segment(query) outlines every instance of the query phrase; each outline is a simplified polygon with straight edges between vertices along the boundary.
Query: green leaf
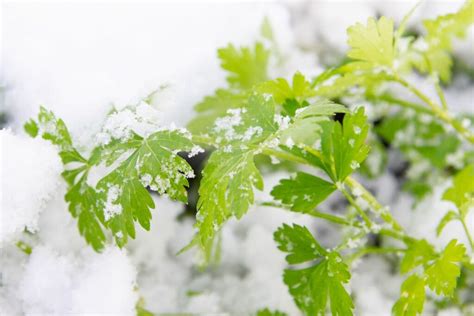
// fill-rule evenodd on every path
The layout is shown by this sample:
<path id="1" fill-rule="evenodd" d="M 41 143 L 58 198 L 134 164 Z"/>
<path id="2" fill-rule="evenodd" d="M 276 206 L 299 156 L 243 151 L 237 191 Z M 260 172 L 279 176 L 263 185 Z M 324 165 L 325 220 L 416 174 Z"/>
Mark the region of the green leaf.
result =
<path id="1" fill-rule="evenodd" d="M 26 123 L 24 125 L 24 129 L 27 134 L 34 138 L 38 135 L 39 129 L 38 124 L 32 119 L 31 119 Z"/>
<path id="2" fill-rule="evenodd" d="M 348 44 L 351 48 L 347 55 L 351 58 L 371 63 L 375 65 L 379 65 L 391 67 L 394 59 L 394 33 L 393 20 L 387 18 L 383 16 L 377 21 L 373 18 L 369 18 L 366 25 L 358 23 L 348 28 L 347 32 L 348 36 Z"/>
<path id="3" fill-rule="evenodd" d="M 277 311 L 279 310 L 271 311 L 267 308 L 264 309 L 260 309 L 262 310 L 257 311 L 256 316 L 287 316 L 287 314 L 283 312 Z"/>
<path id="4" fill-rule="evenodd" d="M 333 315 L 352 315 L 352 311 L 354 307 L 350 296 L 343 285 L 350 280 L 350 275 L 348 267 L 343 261 L 339 253 L 332 251 L 328 251 L 320 246 L 311 234 L 306 227 L 301 226 L 294 224 L 291 226 L 285 224 L 274 233 L 274 238 L 277 243 L 280 250 L 287 253 L 286 259 L 289 264 L 298 264 L 318 260 L 315 264 L 310 267 L 296 270 L 290 269 L 286 269 L 283 276 L 284 282 L 288 287 L 289 291 L 298 307 L 307 315 L 325 315 L 328 304 Z"/>
<path id="5" fill-rule="evenodd" d="M 219 117 L 225 116 L 228 110 L 242 107 L 248 98 L 247 93 L 241 92 L 236 92 L 224 89 L 217 89 L 214 95 L 207 96 L 199 103 L 194 108 L 197 114 L 188 124 L 188 128 L 192 133 L 201 134 L 208 133 L 213 125 L 215 120 Z"/>
<path id="6" fill-rule="evenodd" d="M 439 236 L 442 232 L 446 225 L 453 220 L 459 219 L 459 215 L 455 212 L 454 211 L 450 211 L 446 213 L 440 221 L 436 229 L 437 236 Z"/>
<path id="7" fill-rule="evenodd" d="M 330 252 L 314 266 L 298 270 L 285 269 L 283 279 L 295 301 L 296 305 L 307 315 L 325 315 L 327 306 L 329 305 L 332 315 L 346 316 L 351 315 L 354 307 L 350 296 L 343 285 L 350 280 L 350 274 L 347 266 L 342 260 L 339 254 L 335 252 Z"/>
<path id="8" fill-rule="evenodd" d="M 199 189 L 199 194 L 197 220 L 196 226 L 199 230 L 199 234 L 202 246 L 205 247 L 218 231 L 222 225 L 229 217 L 233 216 L 240 218 L 246 213 L 249 207 L 254 202 L 253 187 L 263 190 L 263 181 L 259 172 L 254 163 L 253 158 L 255 154 L 253 150 L 243 150 L 235 148 L 232 152 L 216 151 L 212 154 L 207 164 L 202 173 L 203 177 Z"/>
<path id="9" fill-rule="evenodd" d="M 323 157 L 326 161 L 324 163 L 326 171 L 333 181 L 342 181 L 359 167 L 360 163 L 366 159 L 370 148 L 364 143 L 368 133 L 368 126 L 367 119 L 364 113 L 364 108 L 359 108 L 354 114 L 345 114 L 342 126 L 339 122 L 332 122 L 324 127 L 321 145 Z M 328 161 L 328 156 L 332 160 Z M 333 165 L 333 167 L 328 166 Z"/>
<path id="10" fill-rule="evenodd" d="M 78 228 L 80 233 L 86 240 L 86 242 L 92 246 L 94 250 L 99 251 L 103 249 L 106 241 L 106 237 L 103 230 L 105 228 L 105 224 L 103 212 L 103 204 L 94 188 L 93 188 L 87 184 L 87 173 L 81 176 L 80 180 L 70 186 L 65 196 L 65 200 L 69 203 L 69 210 L 72 216 L 78 219 Z"/>
<path id="11" fill-rule="evenodd" d="M 298 172 L 295 178 L 291 179 L 282 179 L 279 184 L 272 189 L 271 194 L 276 200 L 280 200 L 283 204 L 290 205 L 292 210 L 299 211 L 308 211 L 313 209 L 320 203 L 326 199 L 330 194 L 336 190 L 336 186 L 335 185 L 320 178 L 303 172 Z"/>
<path id="12" fill-rule="evenodd" d="M 326 250 L 321 247 L 306 227 L 295 224 L 291 226 L 284 224 L 274 233 L 274 238 L 280 250 L 284 252 L 289 253 L 286 257 L 286 261 L 290 264 L 298 264 L 316 259 L 327 253 Z"/>
<path id="13" fill-rule="evenodd" d="M 300 72 L 296 72 L 293 77 L 291 86 L 288 81 L 282 78 L 261 83 L 256 90 L 262 93 L 267 93 L 272 95 L 276 103 L 283 104 L 285 100 L 295 100 L 300 102 L 309 98 L 315 95 L 315 93 L 312 89 L 310 84 Z"/>
<path id="14" fill-rule="evenodd" d="M 267 70 L 270 51 L 265 48 L 262 43 L 256 43 L 253 48 L 247 47 L 236 48 L 234 45 L 230 44 L 226 47 L 218 50 L 218 56 L 221 61 L 221 67 L 229 72 L 227 80 L 231 87 L 239 89 L 250 89 L 256 84 L 267 80 Z"/>
<path id="15" fill-rule="evenodd" d="M 128 236 L 134 238 L 135 234 L 134 222 L 138 221 L 142 227 L 148 230 L 150 228 L 151 212 L 155 205 L 146 187 L 156 191 L 160 194 L 167 194 L 170 198 L 187 203 L 186 188 L 188 184 L 187 177 L 193 177 L 193 170 L 184 159 L 176 154 L 180 151 L 190 151 L 193 145 L 187 136 L 178 131 L 159 131 L 145 138 L 135 135 L 121 145 L 134 151 L 112 171 L 98 182 L 97 187 L 100 197 L 104 204 L 104 215 L 107 225 L 114 233 L 117 244 L 121 246 L 125 244 Z"/>
<path id="16" fill-rule="evenodd" d="M 464 205 L 474 203 L 474 164 L 470 164 L 462 170 L 455 175 L 452 186 L 445 191 L 443 195 L 443 200 L 451 201 L 460 209 L 462 209 Z"/>
<path id="17" fill-rule="evenodd" d="M 460 269 L 459 264 L 462 260 L 465 254 L 466 248 L 461 244 L 457 243 L 457 240 L 452 240 L 445 248 L 440 257 L 435 260 L 425 271 L 427 278 L 426 282 L 430 289 L 434 291 L 437 295 L 442 294 L 446 296 L 452 296 L 456 285 L 457 279 L 460 275 Z"/>
<path id="18" fill-rule="evenodd" d="M 420 277 L 414 274 L 408 277 L 403 283 L 401 287 L 401 296 L 394 305 L 392 309 L 392 313 L 396 316 L 413 316 L 418 315 L 422 313 L 425 299 L 425 285 L 424 280 Z"/>
<path id="19" fill-rule="evenodd" d="M 424 239 L 418 240 L 409 245 L 408 249 L 407 249 L 403 258 L 400 264 L 400 269 L 402 273 L 406 273 L 410 271 L 416 267 L 420 265 L 424 265 L 425 264 L 434 258 L 436 254 L 432 246 Z"/>

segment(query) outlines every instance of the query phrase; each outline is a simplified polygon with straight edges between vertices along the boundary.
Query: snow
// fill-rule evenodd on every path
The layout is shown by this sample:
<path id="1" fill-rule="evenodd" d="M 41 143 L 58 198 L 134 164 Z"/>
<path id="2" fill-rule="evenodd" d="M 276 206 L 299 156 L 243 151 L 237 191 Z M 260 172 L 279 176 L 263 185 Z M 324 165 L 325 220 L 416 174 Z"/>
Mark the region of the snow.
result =
<path id="1" fill-rule="evenodd" d="M 37 246 L 29 258 L 22 278 L 19 284 L 18 295 L 22 301 L 25 314 L 48 314 L 63 315 L 67 314 L 84 315 L 107 313 L 125 315 L 135 315 L 135 305 L 139 295 L 135 290 L 136 271 L 125 252 L 114 248 L 109 248 L 99 255 L 87 249 L 77 256 L 60 254 L 46 246 Z"/>
<path id="2" fill-rule="evenodd" d="M 40 213 L 44 210 L 45 203 L 54 195 L 61 181 L 60 174 L 63 169 L 56 148 L 46 141 L 39 139 L 33 139 L 23 135 L 15 135 L 9 130 L 0 130 L 1 166 L 0 171 L 2 198 L 1 197 L 0 244 L 15 241 L 22 233 L 25 228 L 31 232 L 37 231 Z"/>
<path id="3" fill-rule="evenodd" d="M 70 3 L 15 4 L 11 2 L 3 5 L 3 50 L 2 80 L 5 87 L 5 110 L 11 119 L 7 124 L 10 129 L 0 131 L 2 197 L 1 201 L 0 262 L 0 315 L 66 314 L 89 315 L 95 314 L 134 315 L 136 302 L 142 297 L 146 308 L 156 313 L 208 313 L 251 314 L 261 308 L 279 309 L 291 315 L 300 315 L 280 277 L 286 265 L 283 253 L 276 248 L 272 234 L 281 223 L 295 223 L 307 226 L 323 245 L 334 248 L 348 232 L 308 216 L 268 207 L 253 207 L 241 221 L 231 220 L 222 229 L 222 263 L 204 272 L 198 270 L 199 257 L 194 250 L 177 256 L 177 252 L 191 240 L 195 232 L 192 218 L 183 216 L 181 204 L 153 196 L 156 206 L 149 231 L 137 229 L 137 236 L 122 250 L 109 245 L 102 253 L 94 253 L 78 233 L 77 222 L 69 213 L 64 199 L 65 185 L 59 174 L 63 169 L 55 147 L 40 139 L 27 138 L 21 131 L 22 123 L 37 113 L 39 104 L 43 104 L 65 120 L 81 150 L 97 143 L 105 144 L 114 139 L 127 139 L 133 129 L 143 136 L 161 128 L 178 130 L 194 115 L 190 107 L 219 87 L 225 85 L 225 75 L 219 68 L 215 49 L 230 42 L 240 45 L 254 42 L 265 13 L 270 17 L 279 51 L 287 63 L 270 69 L 271 75 L 289 78 L 297 69 L 306 75 L 318 74 L 322 69 L 317 52 L 325 63 L 336 59 L 347 47 L 345 30 L 348 25 L 379 13 L 389 14 L 398 22 L 412 4 L 408 1 L 381 2 L 311 1 L 289 5 L 291 16 L 284 6 L 267 3 L 186 4 L 122 3 L 118 4 Z M 466 242 L 461 224 L 455 221 L 449 223 L 439 238 L 434 232 L 439 220 L 454 205 L 440 199 L 450 181 L 435 183 L 434 193 L 415 207 L 413 198 L 400 191 L 400 180 L 389 173 L 366 184 L 383 204 L 389 207 L 408 233 L 420 238 L 426 238 L 440 248 L 453 238 Z M 403 278 L 394 271 L 391 261 L 378 256 L 361 258 L 348 287 L 354 295 L 357 315 L 389 315 Z M 446 92 L 446 98 L 456 113 L 471 111 L 473 95 L 472 81 L 458 76 Z M 240 110 L 231 110 L 228 117 L 216 122 L 216 129 L 227 132 L 228 139 L 249 139 L 261 133 L 258 126 L 251 126 L 240 136 L 233 129 L 242 123 Z M 435 1 L 421 5 L 412 20 L 452 8 L 458 4 Z M 265 192 L 256 192 L 256 201 L 270 201 L 269 191 L 286 173 L 265 174 Z M 318 207 L 323 211 L 341 213 L 347 209 L 339 194 L 335 194 Z M 169 180 L 145 174 L 141 178 L 142 183 L 162 193 L 170 186 Z M 110 187 L 106 220 L 121 211 L 115 204 L 119 187 Z M 472 47 L 455 44 L 457 52 L 471 63 Z M 29 257 L 14 245 L 18 239 L 28 243 L 34 250 Z M 109 170 L 99 167 L 91 169 L 91 186 Z M 288 128 L 289 116 L 274 116 L 280 131 Z M 391 169 L 401 163 L 392 150 L 389 159 Z M 204 150 L 196 145 L 187 156 L 191 158 Z M 408 172 L 414 174 L 430 167 L 420 164 Z M 427 87 L 430 83 L 411 78 L 416 85 Z M 356 246 L 361 240 L 348 240 L 349 246 Z M 472 211 L 467 221 L 471 226 L 474 220 Z M 455 311 L 447 310 L 439 314 L 455 315 Z M 295 142 L 289 137 L 285 143 L 291 147 Z M 453 165 L 460 162 L 454 155 L 450 160 Z M 295 44 L 308 51 L 294 50 Z M 23 233 L 25 227 L 36 234 Z M 117 112 L 105 118 L 112 109 Z M 278 147 L 278 138 L 271 143 Z"/>

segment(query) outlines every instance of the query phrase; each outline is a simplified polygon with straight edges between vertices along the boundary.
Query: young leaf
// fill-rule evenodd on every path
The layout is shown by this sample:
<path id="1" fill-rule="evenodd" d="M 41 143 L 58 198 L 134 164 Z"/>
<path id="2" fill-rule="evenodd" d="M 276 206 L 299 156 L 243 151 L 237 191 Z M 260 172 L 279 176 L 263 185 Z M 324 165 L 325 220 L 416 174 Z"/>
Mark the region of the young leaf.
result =
<path id="1" fill-rule="evenodd" d="M 426 37 L 422 40 L 424 48 L 421 53 L 426 57 L 419 60 L 415 65 L 422 72 L 428 71 L 437 75 L 445 82 L 449 82 L 451 78 L 451 68 L 453 63 L 450 54 L 452 50 L 452 42 L 455 37 L 463 37 L 467 31 L 468 27 L 474 23 L 474 18 L 472 13 L 474 9 L 474 1 L 467 0 L 457 13 L 443 15 L 431 20 L 425 20 L 423 23 L 427 32 Z"/>
<path id="2" fill-rule="evenodd" d="M 292 210 L 299 211 L 309 211 L 315 208 L 320 203 L 326 199 L 331 193 L 335 191 L 336 187 L 335 185 L 320 178 L 303 172 L 298 172 L 295 178 L 291 179 L 282 179 L 279 184 L 272 189 L 271 194 L 275 199 L 284 202 L 282 204 L 291 205 Z"/>
<path id="3" fill-rule="evenodd" d="M 354 307 L 350 296 L 343 285 L 348 282 L 350 278 L 350 274 L 347 265 L 343 262 L 341 257 L 338 253 L 333 251 L 329 252 L 320 246 L 319 244 L 310 233 L 306 227 L 293 224 L 294 226 L 284 225 L 277 230 L 274 234 L 274 238 L 277 243 L 280 250 L 289 253 L 286 257 L 287 262 L 291 264 L 297 264 L 315 260 L 319 260 L 316 264 L 308 268 L 293 270 L 289 269 L 285 270 L 283 278 L 297 306 L 307 315 L 324 315 L 326 312 L 326 308 L 329 304 L 332 315 L 352 315 L 352 311 Z"/>
<path id="4" fill-rule="evenodd" d="M 426 282 L 430 289 L 434 291 L 437 295 L 442 294 L 446 296 L 451 296 L 456 286 L 457 279 L 460 275 L 460 269 L 459 264 L 463 258 L 466 250 L 464 245 L 457 243 L 457 240 L 452 240 L 445 248 L 440 257 L 435 260 L 425 271 L 427 278 Z"/>
<path id="5" fill-rule="evenodd" d="M 474 164 L 470 164 L 461 171 L 454 177 L 452 186 L 445 191 L 443 195 L 443 199 L 449 201 L 453 202 L 461 210 L 465 204 L 470 203 L 474 203 Z"/>
<path id="6" fill-rule="evenodd" d="M 275 80 L 264 82 L 257 86 L 257 90 L 262 93 L 267 93 L 272 95 L 276 103 L 283 104 L 287 100 L 295 100 L 299 102 L 303 101 L 315 95 L 314 91 L 311 88 L 310 84 L 300 72 L 296 72 L 293 77 L 291 86 L 284 78 L 279 78 Z"/>
<path id="7" fill-rule="evenodd" d="M 393 20 L 387 18 L 383 16 L 377 21 L 373 18 L 369 18 L 366 26 L 360 23 L 358 23 L 348 28 L 347 32 L 348 36 L 348 44 L 351 48 L 347 55 L 351 58 L 371 63 L 375 65 L 379 65 L 391 67 L 394 59 L 394 41 Z"/>
<path id="8" fill-rule="evenodd" d="M 392 313 L 396 316 L 414 316 L 418 315 L 422 313 L 425 299 L 425 284 L 423 279 L 417 275 L 413 274 L 406 279 L 403 283 L 401 287 L 401 294 L 399 299 L 394 305 L 392 309 Z"/>
<path id="9" fill-rule="evenodd" d="M 250 89 L 256 84 L 267 80 L 267 70 L 270 53 L 263 45 L 262 43 L 256 43 L 253 49 L 249 47 L 243 47 L 238 49 L 231 44 L 224 48 L 218 49 L 218 56 L 221 61 L 221 67 L 229 72 L 227 80 L 231 87 L 239 89 Z"/>
<path id="10" fill-rule="evenodd" d="M 290 264 L 298 264 L 316 259 L 326 254 L 326 250 L 321 247 L 306 227 L 295 224 L 291 226 L 284 224 L 274 233 L 274 239 L 281 251 L 289 253 L 286 257 L 286 261 Z"/>
<path id="11" fill-rule="evenodd" d="M 424 239 L 416 241 L 410 244 L 402 260 L 400 265 L 400 269 L 402 273 L 406 273 L 410 271 L 416 267 L 420 265 L 424 265 L 435 257 L 435 251 L 431 245 Z"/>

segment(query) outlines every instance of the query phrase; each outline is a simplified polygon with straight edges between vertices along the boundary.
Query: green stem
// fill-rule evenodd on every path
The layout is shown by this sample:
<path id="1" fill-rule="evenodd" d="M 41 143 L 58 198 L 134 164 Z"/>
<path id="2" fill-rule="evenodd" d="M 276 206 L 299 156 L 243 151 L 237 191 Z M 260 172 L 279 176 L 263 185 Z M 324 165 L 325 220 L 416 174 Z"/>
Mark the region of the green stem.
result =
<path id="1" fill-rule="evenodd" d="M 436 82 L 435 87 L 437 94 L 441 102 L 443 108 L 446 112 L 448 110 L 448 106 L 446 100 L 443 90 L 442 90 L 440 85 L 439 82 Z"/>
<path id="2" fill-rule="evenodd" d="M 304 159 L 286 152 L 284 152 L 277 150 L 269 148 L 265 148 L 264 150 L 263 148 L 262 154 L 264 154 L 268 156 L 273 156 L 280 159 L 289 161 L 301 164 L 310 165 L 309 162 Z"/>
<path id="3" fill-rule="evenodd" d="M 471 143 L 474 144 L 474 134 L 463 126 L 463 124 L 454 118 L 444 109 L 415 87 L 405 80 L 397 75 L 395 75 L 394 80 L 399 83 L 410 91 L 429 106 L 434 115 L 446 123 L 450 125 L 463 137 Z"/>
<path id="4" fill-rule="evenodd" d="M 389 247 L 385 248 L 373 247 L 367 247 L 361 249 L 348 257 L 346 260 L 347 263 L 351 263 L 355 260 L 359 258 L 368 254 L 387 254 L 400 253 L 405 251 L 404 249 L 398 248 Z"/>
<path id="5" fill-rule="evenodd" d="M 360 207 L 356 202 L 351 195 L 345 188 L 341 187 L 340 190 L 343 195 L 344 195 L 351 205 L 355 208 L 358 213 L 362 218 L 369 229 L 372 227 L 372 222 L 371 220 L 365 212 L 365 211 L 360 208 Z"/>
<path id="6" fill-rule="evenodd" d="M 314 217 L 319 218 L 326 220 L 335 224 L 355 227 L 360 228 L 360 224 L 357 222 L 352 222 L 343 217 L 322 212 L 315 210 L 311 210 L 313 211 L 301 212 L 302 214 L 306 214 Z M 285 206 L 281 204 L 274 202 L 270 201 L 268 202 L 262 202 L 258 204 L 262 206 L 273 207 L 275 207 L 285 209 L 292 211 Z"/>
<path id="7" fill-rule="evenodd" d="M 371 208 L 376 212 L 374 213 L 380 214 L 381 218 L 386 222 L 392 225 L 393 228 L 398 231 L 402 231 L 401 225 L 397 222 L 386 208 L 382 206 L 372 194 L 368 190 L 352 177 L 346 177 L 345 183 L 351 190 L 354 195 L 354 190 L 359 193 L 355 195 L 358 195 L 368 203 Z"/>
<path id="8" fill-rule="evenodd" d="M 460 220 L 463 226 L 463 228 L 467 237 L 469 241 L 470 246 L 472 251 L 474 252 L 474 240 L 468 228 L 464 216 L 463 218 L 461 215 Z"/>
<path id="9" fill-rule="evenodd" d="M 395 104 L 399 106 L 414 110 L 417 112 L 434 116 L 434 113 L 429 109 L 419 104 L 400 99 L 396 98 L 389 94 L 383 94 L 373 99 L 376 100 L 380 100 L 384 101 L 388 103 Z"/>

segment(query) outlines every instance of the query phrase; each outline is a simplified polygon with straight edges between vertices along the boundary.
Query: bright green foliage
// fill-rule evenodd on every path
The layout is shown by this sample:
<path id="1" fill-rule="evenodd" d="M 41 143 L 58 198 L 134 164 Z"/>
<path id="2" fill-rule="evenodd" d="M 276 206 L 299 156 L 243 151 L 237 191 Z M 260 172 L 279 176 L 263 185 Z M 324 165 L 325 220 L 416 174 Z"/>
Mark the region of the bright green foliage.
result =
<path id="1" fill-rule="evenodd" d="M 371 64 L 391 67 L 394 59 L 394 39 L 393 20 L 387 18 L 383 16 L 377 22 L 374 18 L 369 18 L 366 25 L 358 23 L 353 26 L 349 27 L 347 32 L 348 36 L 348 44 L 351 48 L 347 55 L 351 58 L 372 63 Z"/>
<path id="2" fill-rule="evenodd" d="M 281 312 L 277 310 L 273 311 L 271 311 L 267 308 L 257 311 L 256 316 L 287 316 L 287 314 L 283 312 Z"/>
<path id="3" fill-rule="evenodd" d="M 271 194 L 277 200 L 281 200 L 283 204 L 290 205 L 292 210 L 299 211 L 309 211 L 315 208 L 320 203 L 326 199 L 330 194 L 336 190 L 336 186 L 335 185 L 320 178 L 303 172 L 298 172 L 295 178 L 281 180 L 279 184 L 272 189 Z"/>
<path id="4" fill-rule="evenodd" d="M 446 190 L 442 199 L 453 202 L 460 210 L 467 204 L 474 204 L 474 163 L 466 167 L 455 176 L 454 178 L 452 187 Z"/>
<path id="5" fill-rule="evenodd" d="M 468 0 L 461 8 L 458 12 L 441 16 L 431 20 L 425 20 L 424 25 L 427 33 L 424 39 L 426 47 L 422 52 L 425 57 L 424 59 L 420 59 L 417 68 L 422 71 L 426 70 L 437 75 L 445 82 L 449 82 L 451 78 L 452 59 L 450 55 L 452 48 L 452 42 L 455 37 L 463 37 L 467 31 L 468 27 L 474 23 L 474 1 Z"/>
<path id="6" fill-rule="evenodd" d="M 336 252 L 329 252 L 320 246 L 305 227 L 293 224 L 293 227 L 285 225 L 277 230 L 274 235 L 275 241 L 277 242 L 279 249 L 290 254 L 286 258 L 289 264 L 294 264 L 317 260 L 316 264 L 310 267 L 297 270 L 289 269 L 284 271 L 284 281 L 293 297 L 296 304 L 306 315 L 315 315 L 326 314 L 326 310 L 329 305 L 332 315 L 352 315 L 353 305 L 352 300 L 343 285 L 348 282 L 350 278 L 350 274 L 347 266 L 342 260 L 341 256 Z"/>
<path id="7" fill-rule="evenodd" d="M 439 257 L 430 265 L 429 265 L 425 271 L 427 278 L 426 284 L 437 294 L 442 294 L 446 296 L 451 296 L 456 286 L 457 279 L 460 275 L 460 269 L 459 264 L 463 258 L 466 250 L 464 245 L 457 243 L 457 240 L 452 240 L 445 248 Z"/>
<path id="8" fill-rule="evenodd" d="M 225 116 L 227 111 L 229 109 L 242 107 L 248 97 L 245 92 L 236 92 L 224 89 L 217 89 L 214 95 L 207 96 L 193 108 L 199 114 L 189 122 L 188 127 L 190 131 L 197 134 L 201 133 L 202 134 L 209 132 L 210 127 L 212 127 L 215 120 L 219 117 Z"/>
<path id="9" fill-rule="evenodd" d="M 223 144 L 221 148 L 213 152 L 207 164 L 202 173 L 203 177 L 200 186 L 199 193 L 197 221 L 196 225 L 201 246 L 205 249 L 223 224 L 231 215 L 239 218 L 243 216 L 254 201 L 253 188 L 263 189 L 263 181 L 259 172 L 254 163 L 254 157 L 259 151 L 259 145 L 279 129 L 274 121 L 274 105 L 272 100 L 259 95 L 253 95 L 249 97 L 245 108 L 232 110 L 229 115 L 217 120 L 213 130 L 216 143 Z"/>
<path id="10" fill-rule="evenodd" d="M 128 236 L 135 238 L 134 221 L 138 221 L 143 228 L 149 230 L 150 226 L 151 214 L 150 210 L 155 207 L 153 200 L 146 188 L 147 186 L 161 194 L 167 194 L 171 198 L 186 203 L 187 199 L 185 187 L 189 185 L 186 178 L 194 174 L 192 169 L 185 160 L 177 155 L 177 151 L 190 151 L 193 146 L 192 142 L 184 135 L 177 131 L 159 131 L 145 138 L 135 135 L 129 140 L 124 141 L 122 145 L 133 152 L 112 171 L 98 182 L 97 188 L 104 205 L 105 220 L 115 236 L 118 245 L 125 245 Z"/>
<path id="11" fill-rule="evenodd" d="M 297 102 L 301 102 L 313 96 L 314 96 L 314 90 L 312 89 L 310 84 L 301 73 L 298 72 L 294 74 L 291 86 L 284 78 L 279 78 L 275 80 L 264 82 L 258 86 L 257 90 L 260 92 L 265 93 L 271 94 L 276 102 L 279 104 L 283 104 L 287 100 L 296 100 Z"/>
<path id="12" fill-rule="evenodd" d="M 103 249 L 106 239 L 106 237 L 103 230 L 106 224 L 105 223 L 103 209 L 103 201 L 99 199 L 99 196 L 94 188 L 87 184 L 87 172 L 85 172 L 76 183 L 72 182 L 65 196 L 65 200 L 69 203 L 69 210 L 73 217 L 78 219 L 78 228 L 80 233 L 93 248 L 97 251 Z M 65 171 L 66 174 L 69 171 Z"/>
<path id="13" fill-rule="evenodd" d="M 263 45 L 262 43 L 256 43 L 253 48 L 246 47 L 236 48 L 234 45 L 230 44 L 226 47 L 218 50 L 218 56 L 221 61 L 221 67 L 229 72 L 227 79 L 231 87 L 239 89 L 249 89 L 258 83 L 267 80 L 267 70 L 270 53 Z"/>
<path id="14" fill-rule="evenodd" d="M 280 250 L 284 252 L 289 253 L 286 257 L 286 261 L 290 264 L 296 264 L 314 260 L 326 253 L 325 251 L 314 238 L 306 227 L 295 224 L 291 226 L 284 224 L 274 233 L 274 239 L 277 243 Z"/>
<path id="15" fill-rule="evenodd" d="M 408 277 L 403 283 L 401 287 L 400 299 L 396 302 L 392 309 L 392 313 L 396 316 L 413 316 L 418 315 L 422 313 L 425 299 L 425 285 L 424 280 L 420 277 L 414 274 Z"/>
<path id="16" fill-rule="evenodd" d="M 199 193 L 197 221 L 196 226 L 199 231 L 199 236 L 203 247 L 207 246 L 209 242 L 219 230 L 223 223 L 231 216 L 242 217 L 247 211 L 249 207 L 254 202 L 253 187 L 263 190 L 263 181 L 260 174 L 253 161 L 254 151 L 235 149 L 232 152 L 216 151 L 212 154 L 205 168 L 202 173 L 203 177 L 200 186 Z"/>
<path id="17" fill-rule="evenodd" d="M 302 105 L 303 107 L 299 108 L 302 104 L 298 104 L 298 108 L 294 108 L 295 112 L 292 116 L 289 128 L 280 132 L 280 137 L 283 144 L 287 143 L 289 139 L 297 145 L 305 144 L 306 145 L 313 145 L 318 139 L 319 141 L 322 130 L 321 122 L 327 121 L 336 113 L 344 113 L 348 111 L 344 106 L 332 102 L 328 100 L 322 99 L 309 104 Z M 286 102 L 283 106 L 290 104 Z"/>
<path id="18" fill-rule="evenodd" d="M 41 107 L 37 122 L 31 119 L 25 128 L 31 135 L 40 135 L 60 148 L 59 154 L 67 169 L 62 174 L 69 186 L 65 198 L 69 205 L 69 211 L 73 217 L 78 219 L 79 232 L 94 249 L 98 251 L 102 249 L 106 241 L 105 229 L 111 230 L 118 245 L 122 246 L 126 244 L 128 235 L 134 238 L 135 234 L 134 222 L 138 221 L 143 228 L 150 229 L 151 210 L 155 205 L 147 187 L 161 194 L 167 194 L 173 199 L 187 202 L 185 187 L 188 185 L 187 177 L 193 177 L 193 171 L 183 158 L 176 155 L 180 151 L 192 151 L 193 145 L 188 136 L 179 131 L 159 131 L 145 138 L 134 134 L 127 140 L 114 140 L 106 145 L 94 148 L 89 159 L 84 158 L 74 147 L 69 133 L 63 121 L 55 117 L 53 113 Z M 109 167 L 121 157 L 126 158 L 97 183 L 97 188 L 87 182 L 89 172 L 91 168 L 102 163 Z"/>
<path id="19" fill-rule="evenodd" d="M 424 265 L 430 261 L 430 260 L 434 259 L 436 254 L 433 246 L 428 243 L 425 239 L 424 239 L 413 242 L 412 245 L 411 243 L 405 253 L 400 265 L 400 269 L 402 273 L 406 273 L 410 271 L 416 267 L 420 265 Z"/>
<path id="20" fill-rule="evenodd" d="M 367 156 L 370 148 L 364 143 L 368 132 L 368 126 L 366 117 L 363 108 L 359 108 L 355 113 L 351 114 L 347 113 L 344 117 L 342 126 L 339 122 L 326 122 L 323 126 L 323 130 L 321 144 L 321 153 L 313 157 L 313 162 L 319 167 L 324 170 L 331 179 L 335 182 L 342 181 L 359 167 L 359 165 Z"/>

